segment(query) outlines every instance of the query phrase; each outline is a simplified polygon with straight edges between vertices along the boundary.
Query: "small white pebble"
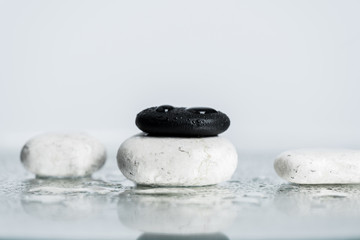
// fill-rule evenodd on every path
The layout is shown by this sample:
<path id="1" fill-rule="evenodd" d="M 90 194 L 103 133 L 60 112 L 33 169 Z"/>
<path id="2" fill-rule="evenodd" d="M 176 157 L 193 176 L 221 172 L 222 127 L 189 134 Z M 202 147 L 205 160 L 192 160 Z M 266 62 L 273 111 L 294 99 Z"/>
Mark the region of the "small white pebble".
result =
<path id="1" fill-rule="evenodd" d="M 49 133 L 34 137 L 26 143 L 21 152 L 21 161 L 27 170 L 41 177 L 79 177 L 88 176 L 99 169 L 104 165 L 106 158 L 106 154 L 105 147 L 96 139 L 85 134 L 67 134 Z"/>
<path id="2" fill-rule="evenodd" d="M 278 175 L 285 180 L 293 183 L 304 184 L 351 184 L 360 183 L 360 150 L 332 149 L 301 149 L 299 150 L 295 150 L 284 152 L 277 157 L 274 163 L 275 170 Z"/>

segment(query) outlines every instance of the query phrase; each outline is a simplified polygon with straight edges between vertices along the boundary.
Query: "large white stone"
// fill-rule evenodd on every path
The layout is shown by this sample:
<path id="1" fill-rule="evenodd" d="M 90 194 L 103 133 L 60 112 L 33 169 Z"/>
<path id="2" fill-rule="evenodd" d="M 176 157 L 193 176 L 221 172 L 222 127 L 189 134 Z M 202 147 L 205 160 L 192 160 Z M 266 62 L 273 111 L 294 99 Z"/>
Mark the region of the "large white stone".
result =
<path id="1" fill-rule="evenodd" d="M 282 178 L 292 183 L 305 184 L 349 184 L 360 183 L 360 150 L 330 149 L 301 149 L 299 150 L 287 151 L 277 157 L 274 163 L 274 167 L 277 174 Z"/>
<path id="2" fill-rule="evenodd" d="M 168 137 L 152 137 L 141 134 L 127 139 L 120 147 L 117 155 L 118 165 L 123 174 L 129 179 L 141 185 L 170 186 L 200 186 L 216 184 L 230 179 L 237 166 L 237 154 L 235 149 L 231 142 L 224 138 L 220 137 L 192 138 Z"/>
<path id="3" fill-rule="evenodd" d="M 40 177 L 80 177 L 90 175 L 104 165 L 106 158 L 106 152 L 104 146 L 96 139 L 85 134 L 66 134 L 50 133 L 37 136 L 28 141 L 23 148 L 21 152 L 21 160 L 26 169 Z"/>

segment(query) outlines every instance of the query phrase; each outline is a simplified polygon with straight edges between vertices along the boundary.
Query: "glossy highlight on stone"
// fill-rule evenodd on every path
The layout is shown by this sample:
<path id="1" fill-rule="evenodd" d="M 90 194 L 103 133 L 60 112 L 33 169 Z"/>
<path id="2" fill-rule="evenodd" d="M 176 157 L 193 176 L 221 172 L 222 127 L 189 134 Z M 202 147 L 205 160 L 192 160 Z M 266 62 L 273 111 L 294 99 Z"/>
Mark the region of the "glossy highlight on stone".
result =
<path id="1" fill-rule="evenodd" d="M 139 113 L 136 118 L 136 124 L 138 128 L 149 135 L 160 136 L 185 137 L 202 137 L 215 136 L 226 131 L 230 125 L 230 118 L 225 114 L 212 108 L 204 107 L 187 108 L 181 107 L 174 107 L 170 105 L 163 105 L 156 107 L 152 107 L 144 110 Z"/>

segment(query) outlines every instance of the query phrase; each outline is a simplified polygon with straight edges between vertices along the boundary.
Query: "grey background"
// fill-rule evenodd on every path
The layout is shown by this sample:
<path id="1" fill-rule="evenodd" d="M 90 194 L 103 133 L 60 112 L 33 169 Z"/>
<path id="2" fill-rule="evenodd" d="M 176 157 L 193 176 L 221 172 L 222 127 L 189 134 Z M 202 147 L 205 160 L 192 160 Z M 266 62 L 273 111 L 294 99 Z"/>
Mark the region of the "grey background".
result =
<path id="1" fill-rule="evenodd" d="M 170 104 L 178 106 L 210 106 L 226 112 L 232 120 L 232 125 L 224 135 L 232 140 L 239 149 L 280 149 L 303 147 L 360 147 L 359 113 L 360 47 L 360 1 L 181 1 L 0 1 L 0 148 L 17 148 L 35 134 L 47 131 L 86 131 L 98 137 L 111 148 L 117 146 L 127 137 L 138 132 L 134 122 L 136 113 L 147 107 L 163 104 Z"/>

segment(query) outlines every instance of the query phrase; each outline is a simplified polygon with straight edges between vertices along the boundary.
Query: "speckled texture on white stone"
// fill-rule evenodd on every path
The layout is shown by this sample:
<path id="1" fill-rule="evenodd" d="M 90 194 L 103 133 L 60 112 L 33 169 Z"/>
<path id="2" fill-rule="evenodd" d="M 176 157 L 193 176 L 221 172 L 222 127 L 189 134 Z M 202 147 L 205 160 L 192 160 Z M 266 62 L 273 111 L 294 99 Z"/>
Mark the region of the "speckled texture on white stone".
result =
<path id="1" fill-rule="evenodd" d="M 106 154 L 105 147 L 97 139 L 82 133 L 71 134 L 49 133 L 34 137 L 26 143 L 21 152 L 21 161 L 27 170 L 41 177 L 81 177 L 90 175 L 104 165 L 106 158 Z"/>
<path id="2" fill-rule="evenodd" d="M 221 137 L 192 138 L 168 137 L 153 137 L 140 134 L 127 139 L 120 147 L 117 155 L 118 165 L 123 174 L 129 179 L 141 185 L 170 186 L 203 186 L 216 184 L 230 179 L 237 167 L 237 153 L 232 143 L 226 139 Z"/>
<path id="3" fill-rule="evenodd" d="M 277 174 L 282 178 L 292 183 L 305 184 L 353 184 L 360 183 L 360 150 L 332 149 L 300 149 L 298 150 L 287 151 L 279 155 L 274 162 L 274 167 Z"/>

